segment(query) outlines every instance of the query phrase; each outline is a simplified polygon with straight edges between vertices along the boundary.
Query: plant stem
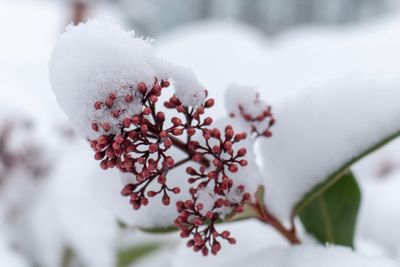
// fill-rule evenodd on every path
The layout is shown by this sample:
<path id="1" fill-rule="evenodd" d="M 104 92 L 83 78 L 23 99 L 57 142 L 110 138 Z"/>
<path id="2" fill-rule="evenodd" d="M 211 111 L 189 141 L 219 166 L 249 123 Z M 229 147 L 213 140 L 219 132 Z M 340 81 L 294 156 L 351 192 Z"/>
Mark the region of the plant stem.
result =
<path id="1" fill-rule="evenodd" d="M 296 245 L 301 244 L 301 241 L 298 239 L 293 221 L 291 223 L 292 225 L 290 229 L 285 228 L 285 226 L 272 214 L 267 210 L 267 208 L 258 201 L 257 202 L 256 204 L 253 204 L 250 206 L 254 209 L 258 216 L 257 219 L 258 219 L 263 222 L 270 225 L 285 237 L 292 245 Z"/>
<path id="2" fill-rule="evenodd" d="M 173 168 L 180 167 L 178 166 L 182 165 L 187 162 L 191 161 L 191 158 L 189 157 L 184 159 L 183 159 L 179 161 L 174 164 Z"/>
<path id="3" fill-rule="evenodd" d="M 195 153 L 195 151 L 191 149 L 189 149 L 188 145 L 177 138 L 173 137 L 174 136 L 169 135 L 169 137 L 172 141 L 173 145 L 180 150 L 184 152 L 191 158 Z M 203 165 L 206 167 L 209 167 L 210 165 L 210 161 L 203 157 L 201 163 Z"/>

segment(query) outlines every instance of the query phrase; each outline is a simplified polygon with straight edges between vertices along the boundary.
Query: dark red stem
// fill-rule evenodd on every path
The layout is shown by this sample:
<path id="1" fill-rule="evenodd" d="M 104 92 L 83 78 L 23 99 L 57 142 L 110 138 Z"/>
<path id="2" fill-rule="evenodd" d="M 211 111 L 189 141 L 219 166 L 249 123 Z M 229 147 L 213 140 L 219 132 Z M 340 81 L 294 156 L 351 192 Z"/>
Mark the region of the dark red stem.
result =
<path id="1" fill-rule="evenodd" d="M 301 244 L 301 241 L 298 239 L 295 227 L 293 221 L 290 229 L 287 229 L 274 215 L 269 212 L 265 206 L 258 201 L 257 202 L 256 204 L 252 204 L 253 209 L 254 209 L 258 216 L 258 219 L 263 222 L 270 225 L 285 237 L 291 244 L 296 245 Z"/>

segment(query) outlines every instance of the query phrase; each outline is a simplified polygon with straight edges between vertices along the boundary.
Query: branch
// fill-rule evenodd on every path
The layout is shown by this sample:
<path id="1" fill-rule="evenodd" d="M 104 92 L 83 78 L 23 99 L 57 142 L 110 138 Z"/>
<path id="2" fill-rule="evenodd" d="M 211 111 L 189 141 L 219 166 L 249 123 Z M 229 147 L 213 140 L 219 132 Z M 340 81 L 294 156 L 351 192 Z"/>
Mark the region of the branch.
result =
<path id="1" fill-rule="evenodd" d="M 290 229 L 285 228 L 285 226 L 272 214 L 267 210 L 267 208 L 258 201 L 257 202 L 256 204 L 253 204 L 250 206 L 254 209 L 258 216 L 257 219 L 267 224 L 272 226 L 274 228 L 286 238 L 292 245 L 296 245 L 301 244 L 301 241 L 298 239 L 293 220 L 291 223 L 292 225 Z"/>

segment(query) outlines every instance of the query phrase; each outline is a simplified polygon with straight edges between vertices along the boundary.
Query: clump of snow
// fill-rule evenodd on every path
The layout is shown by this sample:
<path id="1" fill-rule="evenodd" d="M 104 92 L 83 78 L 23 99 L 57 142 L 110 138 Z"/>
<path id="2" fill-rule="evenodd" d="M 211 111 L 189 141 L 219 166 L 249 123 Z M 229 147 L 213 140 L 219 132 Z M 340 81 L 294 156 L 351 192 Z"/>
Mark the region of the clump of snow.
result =
<path id="1" fill-rule="evenodd" d="M 218 195 L 216 195 L 213 189 L 209 186 L 207 186 L 207 187 L 199 189 L 199 190 L 197 193 L 197 203 L 201 203 L 203 206 L 203 207 L 200 212 L 202 214 L 200 215 L 206 216 L 207 212 L 212 211 L 216 201 L 218 199 Z"/>
<path id="2" fill-rule="evenodd" d="M 310 267 L 319 267 L 321 266 L 328 267 L 393 267 L 398 266 L 391 260 L 375 257 L 368 257 L 362 256 L 356 253 L 349 248 L 337 246 L 329 246 L 325 247 L 319 246 L 302 245 L 288 248 L 277 247 L 273 248 L 269 248 L 246 256 L 239 260 L 236 259 L 225 264 L 218 266 L 225 267 L 247 266 L 260 267 L 264 266 L 285 267 L 301 267 L 305 266 Z"/>
<path id="3" fill-rule="evenodd" d="M 293 206 L 309 191 L 316 185 L 324 180 L 349 161 L 400 129 L 400 106 L 397 102 L 400 98 L 400 83 L 389 81 L 377 81 L 357 76 L 350 76 L 343 79 L 322 86 L 301 91 L 296 95 L 272 104 L 277 122 L 274 128 L 274 137 L 263 142 L 262 149 L 265 178 L 265 201 L 272 212 L 281 219 L 288 219 Z"/>
<path id="4" fill-rule="evenodd" d="M 265 118 L 261 120 L 250 121 L 243 116 L 249 116 L 253 119 L 256 119 L 265 114 L 265 112 L 270 112 L 269 107 L 266 102 L 261 99 L 259 92 L 255 90 L 255 88 L 247 86 L 233 84 L 227 87 L 225 94 L 225 106 L 227 111 L 229 115 L 238 119 L 243 125 L 249 129 L 253 127 L 259 132 L 261 133 L 265 131 L 269 128 L 269 120 Z"/>
<path id="5" fill-rule="evenodd" d="M 192 106 L 196 107 L 201 105 L 205 99 L 205 93 L 204 86 L 197 81 L 197 77 L 192 71 L 187 68 L 160 60 L 160 63 L 158 67 L 163 77 L 170 77 L 173 79 L 175 91 L 175 95 L 179 98 L 182 103 L 187 106 Z"/>
<path id="6" fill-rule="evenodd" d="M 124 110 L 124 118 L 138 113 L 142 108 L 139 94 L 136 89 L 138 83 L 143 82 L 150 88 L 154 82 L 155 77 L 159 79 L 172 79 L 175 83 L 176 92 L 181 98 L 183 105 L 196 106 L 203 102 L 205 97 L 204 89 L 193 74 L 188 70 L 171 64 L 157 57 L 149 41 L 142 38 L 135 37 L 133 32 L 127 32 L 117 25 L 104 21 L 93 20 L 75 27 L 69 26 L 66 31 L 59 39 L 55 46 L 50 63 L 50 83 L 60 105 L 71 121 L 76 131 L 86 139 L 94 139 L 103 134 L 103 130 L 96 132 L 91 129 L 92 122 L 97 121 L 102 123 L 107 120 L 111 125 L 110 133 L 117 133 L 121 117 L 115 119 L 109 112 L 96 112 L 93 106 L 96 101 L 105 101 L 111 93 L 116 93 L 118 99 L 126 95 L 135 95 L 135 101 L 126 104 L 123 100 L 117 101 L 120 108 Z"/>
<path id="7" fill-rule="evenodd" d="M 231 84 L 227 89 L 225 93 L 225 106 L 228 113 L 236 116 L 240 118 L 239 106 L 245 107 L 246 112 L 254 117 L 256 117 L 263 112 L 266 105 L 263 101 L 256 101 L 259 95 L 257 91 L 253 87 L 234 84 Z"/>

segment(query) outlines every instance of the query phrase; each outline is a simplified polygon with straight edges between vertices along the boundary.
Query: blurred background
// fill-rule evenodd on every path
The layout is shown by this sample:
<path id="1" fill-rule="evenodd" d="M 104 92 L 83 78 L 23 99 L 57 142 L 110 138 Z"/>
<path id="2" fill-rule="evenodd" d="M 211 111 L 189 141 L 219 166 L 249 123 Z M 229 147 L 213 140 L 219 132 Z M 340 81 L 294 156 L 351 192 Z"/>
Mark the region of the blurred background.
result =
<path id="1" fill-rule="evenodd" d="M 118 214 L 106 202 L 94 185 L 99 177 L 108 177 L 108 173 L 99 171 L 88 146 L 75 135 L 57 104 L 48 82 L 48 63 L 54 43 L 69 23 L 77 24 L 91 18 L 104 18 L 118 23 L 142 36 L 151 37 L 159 55 L 175 63 L 190 67 L 218 102 L 214 112 L 216 116 L 224 113 L 224 89 L 233 82 L 258 87 L 263 97 L 272 103 L 305 87 L 312 86 L 352 73 L 359 73 L 381 77 L 395 77 L 400 67 L 400 0 L 394 0 L 139 0 L 96 0 L 90 1 L 56 0 L 0 0 L 0 266 L 70 267 L 157 266 L 184 266 L 192 256 L 174 235 L 153 236 L 121 228 L 117 223 Z M 364 178 L 360 182 L 364 193 L 363 206 L 357 236 L 357 250 L 369 255 L 384 255 L 400 261 L 400 231 L 390 231 L 400 220 L 397 187 L 400 183 L 400 142 L 396 141 L 356 166 L 354 171 Z M 239 251 L 248 251 L 285 243 L 269 229 L 250 221 L 231 226 L 239 235 L 237 248 L 230 248 L 217 260 L 222 262 Z M 211 264 L 210 259 L 195 258 L 194 265 Z M 259 234 L 247 233 L 249 226 Z"/>

